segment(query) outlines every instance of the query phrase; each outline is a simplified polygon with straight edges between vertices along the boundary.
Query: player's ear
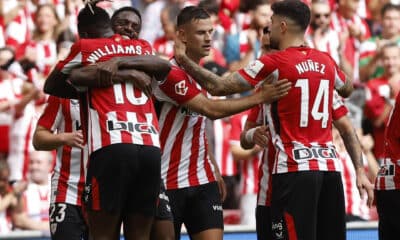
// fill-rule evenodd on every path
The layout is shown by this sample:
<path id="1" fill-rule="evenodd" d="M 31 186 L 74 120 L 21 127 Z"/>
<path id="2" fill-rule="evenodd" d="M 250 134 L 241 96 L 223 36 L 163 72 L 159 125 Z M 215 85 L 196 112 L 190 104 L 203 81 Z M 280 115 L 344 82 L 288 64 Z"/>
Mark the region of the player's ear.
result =
<path id="1" fill-rule="evenodd" d="M 186 44 L 187 43 L 187 39 L 185 31 L 183 28 L 178 28 L 176 32 L 176 35 L 178 39 L 182 41 L 182 42 Z"/>
<path id="2" fill-rule="evenodd" d="M 288 26 L 286 21 L 281 21 L 280 25 L 281 33 L 283 33 L 287 31 Z"/>

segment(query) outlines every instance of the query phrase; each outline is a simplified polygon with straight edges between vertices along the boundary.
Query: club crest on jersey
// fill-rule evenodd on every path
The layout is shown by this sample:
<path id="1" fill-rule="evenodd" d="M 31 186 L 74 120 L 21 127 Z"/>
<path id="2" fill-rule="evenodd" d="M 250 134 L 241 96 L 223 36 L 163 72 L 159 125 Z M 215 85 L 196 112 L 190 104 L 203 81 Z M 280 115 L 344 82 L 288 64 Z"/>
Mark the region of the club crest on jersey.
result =
<path id="1" fill-rule="evenodd" d="M 185 96 L 188 90 L 188 86 L 187 88 L 185 80 L 183 80 L 175 84 L 175 93 L 179 95 Z"/>
<path id="2" fill-rule="evenodd" d="M 134 132 L 152 134 L 157 134 L 157 131 L 155 127 L 146 123 L 137 123 L 126 121 L 118 121 L 108 120 L 106 126 L 107 124 L 107 130 L 108 132 L 113 131 L 123 131 Z"/>
<path id="3" fill-rule="evenodd" d="M 295 160 L 320 159 L 328 159 L 337 158 L 336 152 L 334 148 L 315 146 L 309 148 L 307 147 L 293 149 L 293 156 Z"/>
<path id="4" fill-rule="evenodd" d="M 261 70 L 264 66 L 264 65 L 261 61 L 257 60 L 255 60 L 251 62 L 244 68 L 244 70 L 250 77 L 255 78 L 257 75 Z"/>

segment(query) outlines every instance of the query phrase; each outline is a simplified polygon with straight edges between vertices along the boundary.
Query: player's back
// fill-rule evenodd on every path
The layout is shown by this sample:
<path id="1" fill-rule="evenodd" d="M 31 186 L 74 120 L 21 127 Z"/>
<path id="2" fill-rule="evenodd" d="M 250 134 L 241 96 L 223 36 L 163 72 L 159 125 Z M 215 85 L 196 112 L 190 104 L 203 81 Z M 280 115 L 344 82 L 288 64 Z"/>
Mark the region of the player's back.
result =
<path id="1" fill-rule="evenodd" d="M 332 98 L 336 73 L 336 68 L 334 62 L 327 55 L 315 50 L 307 48 L 293 48 L 271 57 L 275 59 L 278 69 L 279 79 L 287 78 L 291 82 L 293 87 L 287 96 L 280 100 L 272 104 L 273 121 L 276 131 L 281 136 L 283 143 L 288 143 L 295 141 L 307 144 L 313 142 L 320 143 L 324 143 L 331 140 L 331 132 Z"/>
<path id="2" fill-rule="evenodd" d="M 89 151 L 92 152 L 102 147 L 116 143 L 134 143 L 134 144 L 159 146 L 158 133 L 158 123 L 152 101 L 152 99 L 147 97 L 142 91 L 134 87 L 132 83 L 120 83 L 107 88 L 93 88 L 88 90 L 89 122 Z M 82 39 L 73 45 L 69 56 L 56 67 L 63 72 L 68 74 L 72 68 L 82 65 L 87 65 L 107 61 L 114 57 L 121 57 L 152 54 L 152 49 L 149 43 L 144 40 L 139 40 L 123 39 L 120 35 L 116 34 L 109 38 L 93 39 Z"/>
<path id="3" fill-rule="evenodd" d="M 332 170 L 336 169 L 332 161 L 330 164 L 328 160 L 337 159 L 335 150 L 332 144 L 332 96 L 335 84 L 335 81 L 342 81 L 343 76 L 333 60 L 326 54 L 314 49 L 300 47 L 298 48 L 292 48 L 266 56 L 272 59 L 274 72 L 276 79 L 287 79 L 291 82 L 293 86 L 288 95 L 280 100 L 273 103 L 267 108 L 267 115 L 273 137 L 274 143 L 278 148 L 277 155 L 282 161 L 282 168 L 279 169 L 280 162 L 279 160 L 274 172 L 280 172 L 304 170 Z"/>

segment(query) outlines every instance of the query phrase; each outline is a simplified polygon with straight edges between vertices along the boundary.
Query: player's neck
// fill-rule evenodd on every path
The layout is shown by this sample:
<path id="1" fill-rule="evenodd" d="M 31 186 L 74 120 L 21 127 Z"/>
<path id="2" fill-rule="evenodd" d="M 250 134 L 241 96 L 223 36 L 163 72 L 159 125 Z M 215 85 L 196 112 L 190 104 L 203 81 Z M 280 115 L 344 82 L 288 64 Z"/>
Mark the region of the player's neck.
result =
<path id="1" fill-rule="evenodd" d="M 292 38 L 285 38 L 288 40 L 284 40 L 280 42 L 280 47 L 279 45 L 280 50 L 284 50 L 290 47 L 300 47 L 305 46 L 305 43 L 304 38 L 294 37 Z"/>
<path id="2" fill-rule="evenodd" d="M 193 61 L 198 64 L 200 61 L 202 57 L 201 56 L 197 56 L 194 54 L 190 52 L 186 52 L 186 55 Z"/>

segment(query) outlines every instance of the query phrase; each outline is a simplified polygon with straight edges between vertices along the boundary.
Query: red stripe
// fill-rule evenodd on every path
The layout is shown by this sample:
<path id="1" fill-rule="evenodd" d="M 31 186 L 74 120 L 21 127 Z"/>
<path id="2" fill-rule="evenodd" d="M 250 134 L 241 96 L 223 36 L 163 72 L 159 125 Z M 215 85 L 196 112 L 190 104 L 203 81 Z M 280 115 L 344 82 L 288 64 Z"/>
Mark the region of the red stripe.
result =
<path id="1" fill-rule="evenodd" d="M 252 181 L 254 181 L 254 190 L 253 188 L 252 193 L 257 193 L 258 191 L 258 185 L 259 187 L 258 180 L 259 182 L 258 173 L 259 173 L 258 170 L 260 162 L 259 155 L 260 157 L 259 153 L 256 157 L 255 156 L 252 163 L 253 173 L 254 175 Z"/>
<path id="2" fill-rule="evenodd" d="M 340 161 L 342 161 L 343 167 L 343 173 L 345 181 L 344 183 L 345 189 L 345 195 L 347 204 L 346 209 L 346 213 L 350 213 L 353 211 L 351 211 L 353 203 L 352 196 L 352 189 L 351 174 L 348 168 L 345 157 L 340 157 Z"/>
<path id="3" fill-rule="evenodd" d="M 308 161 L 310 171 L 311 170 L 319 170 L 318 160 L 314 159 L 312 159 Z"/>
<path id="4" fill-rule="evenodd" d="M 172 107 L 168 113 L 165 119 L 165 121 L 162 130 L 160 134 L 160 141 L 161 149 L 163 150 L 164 148 L 169 135 L 170 135 L 171 130 L 178 110 L 178 108 L 176 108 Z"/>
<path id="5" fill-rule="evenodd" d="M 71 153 L 72 147 L 70 146 L 64 145 L 60 161 L 61 163 L 60 173 L 60 177 L 58 181 L 57 191 L 58 191 L 57 197 L 57 201 L 64 202 L 66 201 L 66 193 L 68 188 L 68 184 L 67 183 L 69 178 L 70 172 L 71 157 Z M 67 101 L 62 100 L 61 103 L 64 120 L 65 127 L 64 132 L 69 133 L 73 132 L 73 123 L 72 121 L 70 108 L 71 104 L 70 100 L 65 100 Z"/>
<path id="6" fill-rule="evenodd" d="M 168 167 L 167 178 L 167 189 L 173 189 L 178 187 L 178 178 L 179 164 L 181 160 L 181 155 L 184 135 L 186 128 L 187 130 L 188 122 L 188 116 L 186 116 L 184 120 L 181 128 L 176 136 L 176 139 L 173 145 L 172 150 L 170 156 L 170 162 Z"/>
<path id="7" fill-rule="evenodd" d="M 77 198 L 77 204 L 78 206 L 82 206 L 82 196 L 84 188 L 85 182 L 85 176 L 84 171 L 85 173 L 84 158 L 84 154 L 86 154 L 82 149 L 80 156 L 80 176 L 78 185 Z"/>
<path id="8" fill-rule="evenodd" d="M 193 127 L 193 133 L 192 131 L 193 136 L 190 155 L 189 166 L 189 180 L 190 186 L 195 186 L 199 185 L 199 182 L 197 174 L 197 166 L 199 158 L 200 140 L 200 135 L 203 119 L 202 117 L 199 117 L 196 123 Z M 207 151 L 205 151 L 205 155 L 207 155 Z"/>
<path id="9" fill-rule="evenodd" d="M 293 216 L 286 212 L 284 212 L 284 216 L 287 229 L 288 236 L 288 240 L 296 240 L 298 239 L 297 236 L 295 223 L 293 217 Z"/>
<path id="10" fill-rule="evenodd" d="M 215 181 L 216 180 L 213 172 L 211 168 L 210 162 L 208 158 L 208 143 L 205 133 L 203 136 L 203 140 L 205 144 L 205 148 L 204 159 L 203 159 L 205 171 L 209 182 Z"/>
<path id="11" fill-rule="evenodd" d="M 101 210 L 100 203 L 100 195 L 99 186 L 96 178 L 94 176 L 92 179 L 92 190 L 91 188 L 92 196 L 92 210 Z"/>
<path id="12" fill-rule="evenodd" d="M 332 159 L 327 159 L 327 162 L 326 163 L 328 171 L 336 171 L 335 165 L 334 164 L 334 160 Z"/>

